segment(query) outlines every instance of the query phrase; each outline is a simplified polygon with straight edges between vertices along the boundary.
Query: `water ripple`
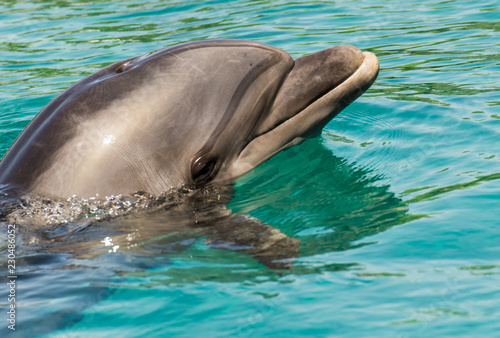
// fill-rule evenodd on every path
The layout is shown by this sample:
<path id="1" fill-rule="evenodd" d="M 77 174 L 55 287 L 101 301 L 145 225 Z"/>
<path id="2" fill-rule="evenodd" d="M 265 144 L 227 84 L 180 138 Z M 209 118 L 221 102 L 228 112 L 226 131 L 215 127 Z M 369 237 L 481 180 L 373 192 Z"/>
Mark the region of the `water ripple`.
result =
<path id="1" fill-rule="evenodd" d="M 300 1 L 159 1 L 4 1 L 0 3 L 0 121 L 0 152 L 4 153 L 27 123 L 53 97 L 78 80 L 115 61 L 184 42 L 216 38 L 241 38 L 271 44 L 299 57 L 338 44 L 348 43 L 376 54 L 381 62 L 380 75 L 370 90 L 327 125 L 321 137 L 282 153 L 237 182 L 235 195 L 229 206 L 236 212 L 250 214 L 301 240 L 301 255 L 293 272 L 283 275 L 266 269 L 245 255 L 209 249 L 202 239 L 174 242 L 184 249 L 153 257 L 115 253 L 99 254 L 95 259 L 43 254 L 26 256 L 19 264 L 25 267 L 23 317 L 33 336 L 54 331 L 54 335 L 89 335 L 89 330 L 109 336 L 132 332 L 138 336 L 151 332 L 156 335 L 283 335 L 326 336 L 387 335 L 388 329 L 396 335 L 431 335 L 464 336 L 472 328 L 482 337 L 498 334 L 498 256 L 498 219 L 500 106 L 499 93 L 500 5 L 497 0 L 475 1 L 443 1 L 363 0 L 352 2 Z M 172 248 L 150 244 L 154 253 Z M 133 332 L 122 324 L 135 323 Z M 157 217 L 150 224 L 164 224 Z"/>

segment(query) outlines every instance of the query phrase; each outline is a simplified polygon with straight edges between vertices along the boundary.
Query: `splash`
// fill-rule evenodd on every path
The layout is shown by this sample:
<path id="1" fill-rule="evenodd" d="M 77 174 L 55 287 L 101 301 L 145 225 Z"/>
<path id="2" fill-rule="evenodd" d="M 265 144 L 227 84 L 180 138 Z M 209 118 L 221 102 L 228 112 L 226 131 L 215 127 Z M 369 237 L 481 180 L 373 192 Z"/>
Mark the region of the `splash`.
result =
<path id="1" fill-rule="evenodd" d="M 132 195 L 114 195 L 101 198 L 97 196 L 88 198 L 82 198 L 77 196 L 73 196 L 66 199 L 52 198 L 46 198 L 32 194 L 24 194 L 19 197 L 13 197 L 12 195 L 4 194 L 2 202 L 2 208 L 5 219 L 8 223 L 14 223 L 22 226 L 53 225 L 76 222 L 84 220 L 101 221 L 131 214 L 148 212 L 174 205 L 179 203 L 188 196 L 192 195 L 193 190 L 185 188 L 166 192 L 160 195 L 156 196 L 143 192 L 137 192 Z"/>

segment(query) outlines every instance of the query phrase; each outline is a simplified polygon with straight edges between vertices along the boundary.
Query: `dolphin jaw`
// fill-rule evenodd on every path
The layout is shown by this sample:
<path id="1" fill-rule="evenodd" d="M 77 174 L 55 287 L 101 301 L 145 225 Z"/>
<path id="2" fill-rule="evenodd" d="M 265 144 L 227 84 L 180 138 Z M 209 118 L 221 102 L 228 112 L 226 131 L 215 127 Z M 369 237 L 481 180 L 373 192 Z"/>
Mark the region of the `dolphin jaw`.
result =
<path id="1" fill-rule="evenodd" d="M 376 56 L 369 52 L 363 52 L 364 58 L 358 69 L 339 85 L 314 101 L 301 111 L 270 130 L 252 139 L 240 153 L 238 157 L 227 170 L 226 177 L 236 178 L 252 170 L 282 150 L 298 144 L 319 132 L 329 121 L 368 89 L 377 77 L 379 69 L 379 62 Z"/>

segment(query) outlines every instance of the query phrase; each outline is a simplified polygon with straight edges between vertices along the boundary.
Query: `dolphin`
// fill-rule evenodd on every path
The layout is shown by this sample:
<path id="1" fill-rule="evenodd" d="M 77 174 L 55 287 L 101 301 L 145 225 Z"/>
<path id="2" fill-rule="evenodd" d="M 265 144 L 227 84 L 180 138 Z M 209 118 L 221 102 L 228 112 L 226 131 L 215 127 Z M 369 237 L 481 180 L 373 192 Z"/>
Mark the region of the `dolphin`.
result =
<path id="1" fill-rule="evenodd" d="M 54 99 L 38 113 L 9 149 L 0 163 L 0 184 L 45 196 L 65 198 L 76 195 L 83 198 L 130 194 L 140 191 L 155 194 L 186 186 L 199 188 L 229 183 L 255 168 L 278 152 L 317 134 L 332 118 L 369 88 L 377 76 L 380 65 L 375 55 L 349 45 L 339 45 L 295 60 L 283 50 L 259 43 L 240 40 L 209 40 L 182 44 L 114 63 L 79 81 Z"/>

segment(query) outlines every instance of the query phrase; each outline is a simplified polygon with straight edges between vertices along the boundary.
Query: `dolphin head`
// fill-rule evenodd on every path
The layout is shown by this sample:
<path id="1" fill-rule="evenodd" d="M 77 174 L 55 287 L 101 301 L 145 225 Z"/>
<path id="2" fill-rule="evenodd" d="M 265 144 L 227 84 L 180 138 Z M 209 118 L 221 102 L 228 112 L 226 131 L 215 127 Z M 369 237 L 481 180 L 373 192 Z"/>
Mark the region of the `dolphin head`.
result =
<path id="1" fill-rule="evenodd" d="M 39 113 L 13 144 L 0 164 L 0 183 L 9 184 L 44 195 L 65 197 L 75 195 L 84 197 L 123 194 L 144 191 L 155 194 L 186 185 L 199 187 L 229 182 L 251 170 L 281 150 L 298 143 L 321 130 L 324 125 L 370 86 L 378 74 L 378 62 L 375 56 L 348 45 L 337 46 L 294 60 L 283 50 L 257 43 L 235 40 L 213 40 L 183 44 L 113 64 L 80 81 L 58 96 Z"/>

